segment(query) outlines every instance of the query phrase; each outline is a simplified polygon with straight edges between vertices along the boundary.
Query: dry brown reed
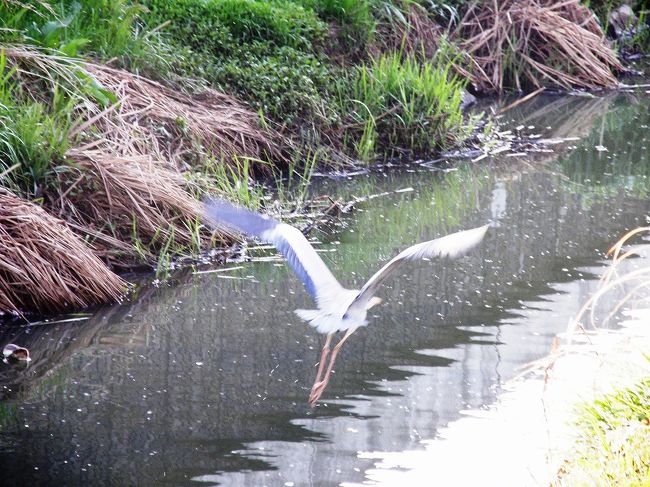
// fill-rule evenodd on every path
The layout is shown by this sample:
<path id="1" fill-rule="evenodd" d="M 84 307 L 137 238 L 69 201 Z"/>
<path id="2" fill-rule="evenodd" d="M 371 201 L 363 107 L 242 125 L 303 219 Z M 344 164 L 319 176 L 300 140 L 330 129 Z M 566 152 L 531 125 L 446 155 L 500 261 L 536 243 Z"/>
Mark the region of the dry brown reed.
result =
<path id="1" fill-rule="evenodd" d="M 85 243 L 60 220 L 52 216 L 37 205 L 24 201 L 8 191 L 0 189 L 0 311 L 19 313 L 26 310 L 36 310 L 42 312 L 62 311 L 118 299 L 125 290 L 125 283 L 107 268 Z"/>
<path id="2" fill-rule="evenodd" d="M 375 44 L 370 47 L 371 54 L 376 56 L 383 52 L 401 52 L 406 55 L 415 55 L 430 58 L 435 57 L 443 32 L 443 28 L 430 18 L 426 10 L 420 5 L 414 3 L 407 6 L 402 21 L 396 19 L 391 22 L 379 22 Z"/>
<path id="3" fill-rule="evenodd" d="M 228 163 L 242 157 L 250 158 L 252 171 L 261 171 L 269 165 L 260 162 L 257 170 L 255 162 L 266 156 L 280 157 L 280 151 L 267 135 L 272 132 L 260 129 L 257 117 L 229 96 L 210 90 L 194 97 L 170 89 L 160 84 L 122 70 L 48 54 L 32 48 L 10 46 L 4 52 L 18 69 L 17 74 L 25 93 L 34 97 L 42 96 L 44 84 L 69 90 L 78 103 L 76 111 L 80 118 L 68 134 L 77 146 L 68 151 L 55 172 L 59 182 L 46 195 L 46 204 L 49 210 L 68 221 L 70 227 L 92 241 L 99 255 L 114 265 L 128 266 L 139 260 L 156 261 L 154 253 L 165 249 L 171 253 L 197 251 L 207 241 L 215 238 L 214 234 L 199 229 L 200 209 L 197 198 L 198 188 L 190 188 L 181 173 L 192 169 L 190 163 L 198 156 L 216 158 L 215 163 Z M 101 106 L 97 100 L 85 93 L 83 84 L 89 77 L 102 89 L 112 93 L 118 101 L 110 106 Z"/>
<path id="4" fill-rule="evenodd" d="M 584 329 L 589 326 L 597 330 L 595 315 L 596 306 L 603 295 L 626 286 L 632 286 L 631 290 L 626 291 L 625 295 L 615 304 L 603 321 L 604 323 L 613 316 L 627 303 L 632 299 L 640 295 L 645 297 L 650 286 L 650 266 L 645 266 L 619 275 L 620 264 L 633 255 L 643 252 L 648 252 L 650 245 L 646 243 L 635 246 L 623 252 L 624 247 L 631 238 L 639 234 L 650 234 L 650 227 L 639 227 L 628 232 L 624 235 L 608 250 L 607 255 L 612 255 L 612 264 L 601 278 L 598 290 L 585 303 L 570 323 L 568 332 L 572 333 L 577 329 Z M 589 322 L 583 319 L 589 312 Z"/>
<path id="5" fill-rule="evenodd" d="M 470 79 L 480 91 L 502 91 L 505 87 L 520 90 L 530 87 L 554 86 L 568 89 L 575 88 L 596 89 L 617 87 L 618 82 L 613 72 L 623 69 L 614 52 L 607 43 L 602 32 L 591 11 L 576 0 L 553 2 L 546 0 L 495 0 L 472 4 L 454 35 L 468 56 L 471 67 Z"/>
<path id="6" fill-rule="evenodd" d="M 247 157 L 253 160 L 269 159 L 280 163 L 284 159 L 276 141 L 280 137 L 270 129 L 261 127 L 258 116 L 228 95 L 209 89 L 192 96 L 127 71 L 45 52 L 38 49 L 21 45 L 0 45 L 9 62 L 15 66 L 23 88 L 35 98 L 43 97 L 43 82 L 52 90 L 62 88 L 83 99 L 78 108 L 81 120 L 72 135 L 84 135 L 85 131 L 94 128 L 93 140 L 105 139 L 118 142 L 121 155 L 148 154 L 175 163 L 179 169 L 187 170 L 187 161 L 195 157 L 197 151 L 201 150 L 218 160 L 231 161 L 238 157 Z M 104 108 L 91 97 L 92 93 L 84 93 L 83 83 L 88 79 L 95 80 L 98 86 L 114 94 L 117 100 L 114 106 Z M 262 163 L 260 171 L 268 166 Z M 122 144 L 126 139 L 131 143 Z"/>
<path id="7" fill-rule="evenodd" d="M 199 143 L 210 156 L 226 162 L 245 157 L 255 160 L 269 159 L 277 161 L 282 160 L 281 151 L 272 138 L 280 137 L 270 130 L 261 128 L 258 116 L 228 95 L 209 89 L 193 96 L 166 87 L 158 83 L 126 71 L 92 63 L 84 63 L 84 69 L 91 74 L 106 88 L 117 96 L 120 104 L 107 110 L 98 111 L 91 121 L 107 139 L 117 141 L 123 147 L 122 155 L 153 154 L 164 160 L 173 161 L 181 171 L 188 169 L 186 161 L 193 159 Z M 260 163 L 258 170 L 263 171 L 269 166 Z M 131 144 L 123 145 L 124 139 L 135 142 L 135 146 Z M 79 128 L 88 127 L 87 122 Z"/>
<path id="8" fill-rule="evenodd" d="M 186 189 L 187 184 L 179 173 L 167 168 L 149 156 L 121 156 L 101 150 L 81 148 L 68 151 L 67 158 L 70 163 L 70 172 L 61 183 L 61 194 L 51 203 L 51 207 L 67 220 L 74 223 L 75 229 L 91 237 L 101 256 L 115 264 L 129 262 L 136 256 L 151 261 L 156 257 L 150 251 L 172 244 L 172 248 L 194 246 L 195 252 L 211 235 L 197 231 L 201 216 L 201 205 Z"/>

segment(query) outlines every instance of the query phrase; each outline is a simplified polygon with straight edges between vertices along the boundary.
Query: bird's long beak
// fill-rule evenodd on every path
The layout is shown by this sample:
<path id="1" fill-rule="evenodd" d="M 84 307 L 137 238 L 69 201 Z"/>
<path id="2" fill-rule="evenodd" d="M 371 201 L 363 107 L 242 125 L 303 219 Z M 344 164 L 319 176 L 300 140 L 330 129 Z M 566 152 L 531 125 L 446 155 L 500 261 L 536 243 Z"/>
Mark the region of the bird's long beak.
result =
<path id="1" fill-rule="evenodd" d="M 376 297 L 372 297 L 369 302 L 368 308 L 366 309 L 369 309 L 373 307 L 382 303 L 384 301 L 380 298 Z"/>

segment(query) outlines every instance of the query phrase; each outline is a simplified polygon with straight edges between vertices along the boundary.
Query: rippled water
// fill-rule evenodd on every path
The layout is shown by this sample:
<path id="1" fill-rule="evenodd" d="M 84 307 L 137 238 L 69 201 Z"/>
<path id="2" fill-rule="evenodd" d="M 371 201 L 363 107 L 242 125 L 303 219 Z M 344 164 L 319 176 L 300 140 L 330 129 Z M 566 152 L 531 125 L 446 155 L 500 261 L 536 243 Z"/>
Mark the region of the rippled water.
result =
<path id="1" fill-rule="evenodd" d="M 312 306 L 308 295 L 284 263 L 276 258 L 232 263 L 233 271 L 209 273 L 185 272 L 168 285 L 144 287 L 133 300 L 66 323 L 2 328 L 1 343 L 16 342 L 31 349 L 34 361 L 27 368 L 0 364 L 0 465 L 4 483 L 42 485 L 325 485 L 365 481 L 364 472 L 374 465 L 369 452 L 416 450 L 467 409 L 480 409 L 494 402 L 504 382 L 514 376 L 521 365 L 548 354 L 552 337 L 563 329 L 595 287 L 593 271 L 603 264 L 603 252 L 624 230 L 643 224 L 650 210 L 649 99 L 623 95 L 605 98 L 539 98 L 504 117 L 504 123 L 547 138 L 578 136 L 581 140 L 554 146 L 555 151 L 519 158 L 502 156 L 434 171 L 425 166 L 319 182 L 318 191 L 348 200 L 383 192 L 391 193 L 356 205 L 355 211 L 342 217 L 342 224 L 312 232 L 324 259 L 344 285 L 358 286 L 398 251 L 415 242 L 493 221 L 498 222 L 479 249 L 459 261 L 407 266 L 379 292 L 385 304 L 373 309 L 370 325 L 354 334 L 341 352 L 332 381 L 318 406 L 311 410 L 306 404 L 323 338 L 295 317 L 293 309 Z M 252 254 L 273 256 L 269 251 L 257 250 Z"/>

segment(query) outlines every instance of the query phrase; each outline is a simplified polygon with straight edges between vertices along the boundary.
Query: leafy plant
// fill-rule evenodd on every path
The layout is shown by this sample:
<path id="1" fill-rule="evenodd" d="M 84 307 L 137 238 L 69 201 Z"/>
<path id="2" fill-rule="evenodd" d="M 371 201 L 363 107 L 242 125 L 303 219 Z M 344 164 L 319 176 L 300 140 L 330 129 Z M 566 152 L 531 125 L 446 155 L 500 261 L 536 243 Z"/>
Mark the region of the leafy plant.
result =
<path id="1" fill-rule="evenodd" d="M 241 56 L 225 60 L 216 66 L 210 77 L 217 84 L 247 101 L 254 108 L 262 111 L 264 115 L 281 122 L 291 124 L 306 119 L 325 119 L 332 115 L 328 110 L 327 97 L 332 80 L 331 70 L 316 57 L 289 47 L 274 49 L 265 56 L 254 49 Z"/>
<path id="2" fill-rule="evenodd" d="M 22 41 L 42 48 L 58 50 L 69 56 L 75 56 L 80 52 L 92 53 L 101 57 L 119 56 L 130 50 L 135 42 L 134 26 L 144 7 L 128 0 L 86 0 L 82 2 L 66 0 L 59 1 L 41 0 L 34 2 L 26 2 L 16 1 L 0 3 L 0 17 L 6 20 L 6 27 L 1 37 L 6 41 Z"/>
<path id="3" fill-rule="evenodd" d="M 409 56 L 404 59 L 398 53 L 381 56 L 368 65 L 358 69 L 351 83 L 348 99 L 359 135 L 357 149 L 360 157 L 369 158 L 373 146 L 396 153 L 401 149 L 427 152 L 446 147 L 462 135 L 463 118 L 460 107 L 464 82 L 451 73 L 450 64 L 440 67 L 428 62 L 420 63 L 415 57 Z"/>
<path id="4" fill-rule="evenodd" d="M 313 46 L 321 42 L 326 32 L 326 25 L 319 20 L 313 11 L 307 10 L 291 1 L 231 0 L 148 0 L 144 3 L 150 11 L 146 18 L 149 24 L 169 22 L 167 30 L 175 40 L 182 42 L 199 51 L 225 54 L 229 53 L 234 44 L 240 45 L 257 41 L 309 51 L 313 50 Z"/>

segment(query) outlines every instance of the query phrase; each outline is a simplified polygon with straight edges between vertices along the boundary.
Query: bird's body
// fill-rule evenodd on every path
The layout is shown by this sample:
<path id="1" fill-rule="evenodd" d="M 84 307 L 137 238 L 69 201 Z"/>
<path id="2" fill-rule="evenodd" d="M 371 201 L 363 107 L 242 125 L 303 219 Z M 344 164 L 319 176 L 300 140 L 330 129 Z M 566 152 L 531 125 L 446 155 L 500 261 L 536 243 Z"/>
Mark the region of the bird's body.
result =
<path id="1" fill-rule="evenodd" d="M 378 298 L 373 298 L 371 306 L 361 306 L 351 307 L 351 306 L 359 294 L 360 290 L 342 288 L 338 291 L 336 299 L 319 309 L 299 309 L 295 310 L 296 314 L 302 319 L 307 322 L 321 333 L 333 333 L 339 331 L 345 331 L 351 328 L 356 328 L 368 325 L 366 318 L 368 309 L 382 301 Z"/>
<path id="2" fill-rule="evenodd" d="M 466 253 L 481 242 L 490 225 L 459 232 L 409 247 L 392 259 L 371 277 L 361 289 L 356 290 L 344 288 L 333 275 L 303 234 L 296 228 L 268 217 L 217 199 L 206 201 L 206 214 L 213 222 L 267 242 L 273 243 L 282 254 L 317 303 L 317 309 L 296 309 L 297 315 L 322 333 L 327 334 L 316 382 L 312 388 L 311 403 L 318 399 L 327 382 L 337 353 L 344 341 L 358 328 L 367 325 L 367 311 L 382 301 L 374 295 L 383 281 L 404 262 L 439 257 L 455 258 Z M 333 350 L 324 381 L 319 381 L 328 352 L 331 338 L 336 331 L 346 331 L 345 335 Z"/>

